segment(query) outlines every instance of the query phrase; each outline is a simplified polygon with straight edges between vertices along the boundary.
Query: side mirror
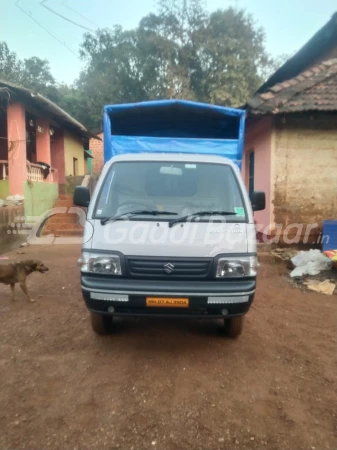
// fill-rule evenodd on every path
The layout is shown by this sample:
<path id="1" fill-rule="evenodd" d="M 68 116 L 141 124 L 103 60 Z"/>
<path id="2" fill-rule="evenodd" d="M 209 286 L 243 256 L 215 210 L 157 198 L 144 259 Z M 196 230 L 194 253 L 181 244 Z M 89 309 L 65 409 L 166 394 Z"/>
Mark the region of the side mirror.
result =
<path id="1" fill-rule="evenodd" d="M 265 209 L 266 205 L 265 193 L 261 191 L 254 191 L 252 194 L 250 199 L 251 201 L 253 211 L 261 211 Z"/>
<path id="2" fill-rule="evenodd" d="M 84 207 L 88 207 L 90 202 L 90 191 L 88 187 L 81 186 L 77 186 L 74 191 L 73 200 L 74 205 Z"/>

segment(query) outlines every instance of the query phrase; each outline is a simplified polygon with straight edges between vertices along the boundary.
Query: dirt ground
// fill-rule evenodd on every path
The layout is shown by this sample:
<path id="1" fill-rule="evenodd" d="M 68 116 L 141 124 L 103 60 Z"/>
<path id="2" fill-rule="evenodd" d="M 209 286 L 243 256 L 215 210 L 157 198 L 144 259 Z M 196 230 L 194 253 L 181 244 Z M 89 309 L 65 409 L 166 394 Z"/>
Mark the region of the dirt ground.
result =
<path id="1" fill-rule="evenodd" d="M 91 330 L 86 309 L 81 297 L 77 264 L 80 248 L 61 246 L 31 247 L 10 252 L 9 257 L 22 259 L 39 257 L 50 269 L 49 274 L 34 274 L 29 278 L 28 287 L 38 303 L 28 304 L 19 290 L 16 303 L 11 303 L 8 288 L 0 284 L 0 449 L 125 450 L 157 449 L 162 450 L 214 450 L 221 449 L 316 450 L 337 448 L 336 427 L 336 360 L 337 296 L 330 297 L 303 291 L 294 287 L 282 276 L 285 270 L 281 264 L 264 263 L 261 270 L 256 300 L 247 317 L 243 335 L 236 342 L 227 338 L 221 333 L 221 323 L 183 320 L 125 319 L 116 321 L 114 336 L 96 337 Z"/>

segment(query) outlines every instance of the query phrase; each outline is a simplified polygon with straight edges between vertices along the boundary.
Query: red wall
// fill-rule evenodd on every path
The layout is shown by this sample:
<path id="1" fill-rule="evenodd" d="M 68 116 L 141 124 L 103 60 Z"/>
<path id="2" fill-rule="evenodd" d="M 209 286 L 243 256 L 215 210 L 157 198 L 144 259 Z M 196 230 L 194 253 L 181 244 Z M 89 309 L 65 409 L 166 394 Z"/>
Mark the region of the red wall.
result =
<path id="1" fill-rule="evenodd" d="M 92 172 L 94 174 L 100 174 L 101 171 L 104 165 L 103 145 L 103 141 L 98 140 L 94 139 L 90 139 L 90 143 L 89 148 L 92 152 L 93 159 Z M 98 135 L 102 140 L 103 138 L 103 133 L 99 133 Z"/>

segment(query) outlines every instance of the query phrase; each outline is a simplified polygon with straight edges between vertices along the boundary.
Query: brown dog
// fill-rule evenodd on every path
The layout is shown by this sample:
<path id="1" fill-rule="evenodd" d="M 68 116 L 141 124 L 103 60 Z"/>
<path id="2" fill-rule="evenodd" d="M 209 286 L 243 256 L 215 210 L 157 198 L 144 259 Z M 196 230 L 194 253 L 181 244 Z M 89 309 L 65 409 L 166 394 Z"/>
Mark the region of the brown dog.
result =
<path id="1" fill-rule="evenodd" d="M 44 273 L 49 270 L 41 261 L 37 260 L 27 260 L 19 262 L 6 265 L 0 265 L 0 282 L 6 285 L 10 285 L 11 289 L 12 296 L 12 300 L 15 301 L 15 284 L 18 283 L 30 302 L 34 302 L 35 300 L 31 298 L 28 292 L 26 284 L 26 277 L 33 272 L 37 272 Z"/>

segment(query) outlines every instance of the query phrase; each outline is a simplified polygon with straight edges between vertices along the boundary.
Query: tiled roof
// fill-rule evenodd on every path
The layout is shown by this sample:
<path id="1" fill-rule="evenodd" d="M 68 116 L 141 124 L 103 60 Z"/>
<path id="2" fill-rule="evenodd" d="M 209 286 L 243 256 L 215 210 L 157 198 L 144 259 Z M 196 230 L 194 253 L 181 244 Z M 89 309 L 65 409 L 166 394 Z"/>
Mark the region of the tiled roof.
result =
<path id="1" fill-rule="evenodd" d="M 314 65 L 316 61 L 322 61 L 322 55 L 327 55 L 336 48 L 337 36 L 337 12 L 335 12 L 329 21 L 294 55 L 290 58 L 258 89 L 258 93 L 262 93 L 276 84 L 295 77 L 301 72 Z"/>
<path id="2" fill-rule="evenodd" d="M 0 97 L 5 98 L 6 101 L 16 98 L 20 100 L 25 104 L 29 104 L 36 109 L 44 116 L 52 119 L 65 128 L 68 129 L 85 138 L 92 138 L 99 139 L 99 138 L 69 114 L 52 101 L 40 94 L 34 91 L 8 81 L 0 79 Z"/>
<path id="3" fill-rule="evenodd" d="M 288 113 L 308 111 L 337 111 L 337 59 L 333 59 L 324 62 L 305 71 L 294 78 L 275 85 L 260 94 L 256 94 L 247 104 L 248 111 L 252 114 L 273 114 Z"/>

